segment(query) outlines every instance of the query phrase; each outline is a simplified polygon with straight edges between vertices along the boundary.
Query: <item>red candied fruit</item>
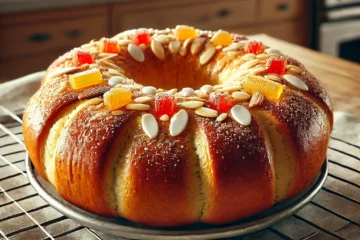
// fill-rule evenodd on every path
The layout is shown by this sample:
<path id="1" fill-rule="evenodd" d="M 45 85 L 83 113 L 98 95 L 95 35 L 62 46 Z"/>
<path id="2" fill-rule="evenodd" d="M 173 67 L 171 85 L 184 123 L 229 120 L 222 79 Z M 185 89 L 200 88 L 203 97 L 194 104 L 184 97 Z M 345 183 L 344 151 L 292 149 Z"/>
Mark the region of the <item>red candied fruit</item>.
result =
<path id="1" fill-rule="evenodd" d="M 157 94 L 155 98 L 155 114 L 159 117 L 160 117 L 165 114 L 166 114 L 169 116 L 173 116 L 176 112 L 177 111 L 176 102 L 175 96 L 172 95 L 167 93 L 159 93 L 161 94 Z"/>
<path id="2" fill-rule="evenodd" d="M 264 47 L 262 43 L 263 42 L 257 41 L 251 40 L 253 41 L 250 41 L 246 44 L 244 48 L 244 52 L 247 53 L 259 54 L 263 52 L 264 51 Z"/>
<path id="3" fill-rule="evenodd" d="M 94 61 L 91 54 L 87 52 L 79 51 L 77 51 L 74 56 L 74 63 L 76 66 L 80 66 L 86 63 L 88 64 L 92 64 Z"/>
<path id="4" fill-rule="evenodd" d="M 151 43 L 151 38 L 149 33 L 145 30 L 140 30 L 136 35 L 135 33 L 134 40 L 134 44 L 138 46 L 139 45 L 143 44 L 148 45 Z"/>
<path id="5" fill-rule="evenodd" d="M 119 46 L 116 40 L 107 39 L 103 39 L 101 42 L 101 49 L 103 52 L 110 53 L 117 53 L 119 50 Z"/>
<path id="6" fill-rule="evenodd" d="M 266 70 L 268 73 L 272 73 L 280 75 L 283 75 L 285 72 L 286 64 L 287 64 L 285 59 L 275 58 L 271 58 L 267 60 L 266 66 Z"/>
<path id="7" fill-rule="evenodd" d="M 210 102 L 210 108 L 211 108 L 219 112 L 220 113 L 228 112 L 232 107 L 233 106 L 231 102 L 230 98 L 227 94 L 223 94 L 219 95 L 219 94 L 212 93 L 209 98 Z"/>

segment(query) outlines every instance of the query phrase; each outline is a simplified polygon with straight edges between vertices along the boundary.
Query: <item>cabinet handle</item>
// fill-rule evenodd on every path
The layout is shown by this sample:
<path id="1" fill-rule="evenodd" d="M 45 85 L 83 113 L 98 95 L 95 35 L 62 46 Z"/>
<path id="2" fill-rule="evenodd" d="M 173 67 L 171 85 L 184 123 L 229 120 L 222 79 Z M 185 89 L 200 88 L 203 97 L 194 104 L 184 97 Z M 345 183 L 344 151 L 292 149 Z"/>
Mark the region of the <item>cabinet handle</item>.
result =
<path id="1" fill-rule="evenodd" d="M 48 33 L 38 33 L 34 34 L 29 37 L 29 41 L 35 43 L 42 43 L 48 41 L 51 37 L 52 36 Z"/>
<path id="2" fill-rule="evenodd" d="M 227 9 L 222 9 L 218 11 L 217 16 L 222 18 L 227 17 L 231 14 L 231 11 Z"/>
<path id="3" fill-rule="evenodd" d="M 79 29 L 71 29 L 73 30 L 69 30 L 66 34 L 69 38 L 76 38 L 82 35 L 83 34 L 81 30 Z"/>
<path id="4" fill-rule="evenodd" d="M 279 11 L 284 11 L 288 10 L 289 6 L 289 4 L 285 2 L 281 3 L 280 3 L 276 5 L 276 9 Z"/>

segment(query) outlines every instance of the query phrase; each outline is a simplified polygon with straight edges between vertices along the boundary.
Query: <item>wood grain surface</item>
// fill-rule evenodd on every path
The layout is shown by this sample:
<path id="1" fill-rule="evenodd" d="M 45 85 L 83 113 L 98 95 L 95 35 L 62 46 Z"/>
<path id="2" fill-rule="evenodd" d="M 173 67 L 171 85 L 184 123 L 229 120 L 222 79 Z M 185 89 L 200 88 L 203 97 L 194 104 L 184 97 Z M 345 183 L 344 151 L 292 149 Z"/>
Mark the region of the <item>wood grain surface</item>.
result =
<path id="1" fill-rule="evenodd" d="M 251 38 L 263 41 L 267 45 L 271 46 L 271 47 L 280 49 L 283 53 L 291 56 L 303 63 L 308 70 L 317 77 L 328 92 L 331 98 L 333 105 L 335 111 L 344 111 L 360 117 L 360 65 L 356 63 L 351 62 L 337 58 L 296 45 L 274 38 L 264 34 L 252 35 Z"/>

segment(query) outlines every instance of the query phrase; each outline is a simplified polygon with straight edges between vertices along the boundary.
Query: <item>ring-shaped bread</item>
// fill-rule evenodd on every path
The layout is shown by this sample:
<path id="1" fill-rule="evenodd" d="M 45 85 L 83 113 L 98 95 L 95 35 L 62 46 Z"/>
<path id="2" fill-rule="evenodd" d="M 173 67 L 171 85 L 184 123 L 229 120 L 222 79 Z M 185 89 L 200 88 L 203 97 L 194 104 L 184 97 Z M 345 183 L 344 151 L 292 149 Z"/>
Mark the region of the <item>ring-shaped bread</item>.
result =
<path id="1" fill-rule="evenodd" d="M 98 41 L 92 41 L 61 56 L 49 67 L 41 87 L 29 101 L 23 117 L 24 140 L 32 161 L 39 174 L 53 185 L 63 198 L 80 207 L 94 213 L 109 216 L 120 216 L 135 222 L 155 226 L 176 226 L 197 222 L 221 224 L 247 217 L 267 209 L 274 204 L 295 196 L 307 188 L 317 175 L 324 161 L 333 121 L 331 104 L 327 94 L 315 78 L 297 61 L 275 49 L 265 46 L 262 42 L 250 40 L 243 36 L 220 30 L 216 32 L 198 30 L 188 26 L 178 26 L 174 29 L 157 30 L 151 29 L 140 29 L 123 32 L 110 39 L 104 38 Z"/>

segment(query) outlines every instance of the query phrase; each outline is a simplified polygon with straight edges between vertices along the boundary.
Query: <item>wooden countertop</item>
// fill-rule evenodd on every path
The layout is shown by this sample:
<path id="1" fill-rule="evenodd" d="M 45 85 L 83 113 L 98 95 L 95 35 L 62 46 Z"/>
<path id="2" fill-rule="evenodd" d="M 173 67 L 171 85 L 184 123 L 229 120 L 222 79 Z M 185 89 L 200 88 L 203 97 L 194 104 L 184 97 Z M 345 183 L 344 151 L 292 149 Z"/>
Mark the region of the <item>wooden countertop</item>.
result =
<path id="1" fill-rule="evenodd" d="M 293 44 L 274 38 L 264 34 L 260 34 L 249 37 L 259 40 L 272 47 L 280 49 L 283 53 L 291 56 L 303 63 L 308 70 L 319 79 L 322 85 L 328 92 L 333 103 L 334 111 L 343 111 L 360 117 L 360 64 L 351 62 L 337 58 L 312 50 Z"/>

